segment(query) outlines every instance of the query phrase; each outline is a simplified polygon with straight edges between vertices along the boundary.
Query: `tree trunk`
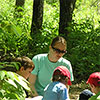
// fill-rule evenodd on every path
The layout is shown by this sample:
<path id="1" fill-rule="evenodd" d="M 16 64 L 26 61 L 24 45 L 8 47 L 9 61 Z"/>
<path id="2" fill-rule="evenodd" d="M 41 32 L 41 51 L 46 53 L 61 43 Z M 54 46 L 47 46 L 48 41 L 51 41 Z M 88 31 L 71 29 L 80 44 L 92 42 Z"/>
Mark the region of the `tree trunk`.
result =
<path id="1" fill-rule="evenodd" d="M 25 2 L 25 0 L 16 0 L 16 6 L 20 6 L 23 7 Z"/>
<path id="2" fill-rule="evenodd" d="M 33 38 L 34 34 L 32 33 L 37 33 L 40 29 L 41 31 L 43 19 L 43 12 L 44 0 L 34 0 L 33 9 L 33 15 L 32 20 L 31 31 L 31 35 Z"/>
<path id="3" fill-rule="evenodd" d="M 15 6 L 16 6 L 17 11 L 20 11 L 18 12 L 22 11 L 22 9 L 24 6 L 25 0 L 16 0 Z M 18 8 L 19 7 L 21 8 Z"/>
<path id="4" fill-rule="evenodd" d="M 17 18 L 22 18 L 23 17 L 23 13 L 22 13 L 24 9 L 24 6 L 25 0 L 16 0 L 15 7 L 14 17 Z"/>
<path id="5" fill-rule="evenodd" d="M 68 33 L 69 33 L 67 29 L 68 25 L 69 27 L 68 23 L 72 21 L 72 16 L 75 5 L 76 0 L 60 0 L 60 16 L 59 29 L 59 34 L 61 35 L 65 35 L 66 37 Z"/>

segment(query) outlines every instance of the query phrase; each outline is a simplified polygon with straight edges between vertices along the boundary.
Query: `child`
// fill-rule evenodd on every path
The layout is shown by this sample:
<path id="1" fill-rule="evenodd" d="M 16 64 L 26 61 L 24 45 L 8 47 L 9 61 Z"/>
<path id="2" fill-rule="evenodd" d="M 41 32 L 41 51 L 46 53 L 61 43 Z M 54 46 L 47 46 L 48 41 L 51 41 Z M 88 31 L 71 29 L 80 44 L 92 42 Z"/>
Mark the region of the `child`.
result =
<path id="1" fill-rule="evenodd" d="M 31 59 L 25 56 L 21 56 L 23 57 L 18 57 L 12 60 L 12 61 L 17 63 L 19 68 L 18 67 L 18 71 L 15 67 L 8 67 L 10 66 L 2 68 L 2 70 L 10 71 L 15 72 L 20 75 L 24 77 L 25 79 L 29 79 L 28 78 L 30 75 L 35 66 L 34 65 Z"/>
<path id="2" fill-rule="evenodd" d="M 88 100 L 92 95 L 93 97 L 93 94 L 90 90 L 86 89 L 82 91 L 79 96 L 78 100 Z"/>
<path id="3" fill-rule="evenodd" d="M 66 86 L 67 85 L 71 85 L 71 83 L 70 78 L 71 78 L 69 70 L 65 67 L 64 66 L 60 66 L 56 68 L 53 73 L 53 76 L 52 81 L 54 82 L 52 82 L 48 85 L 47 86 L 45 89 L 44 95 L 42 100 L 69 100 L 68 90 Z"/>
<path id="4" fill-rule="evenodd" d="M 91 100 L 100 100 L 100 72 L 94 72 L 96 73 L 92 73 L 89 77 L 86 83 L 89 84 L 90 87 L 92 92 L 96 94 L 90 98 L 88 99 Z"/>
<path id="5" fill-rule="evenodd" d="M 31 59 L 25 56 L 21 56 L 23 57 L 18 57 L 14 59 L 13 58 L 13 62 L 16 62 L 17 63 L 19 68 L 18 67 L 18 71 L 15 67 L 8 67 L 10 66 L 2 68 L 2 70 L 10 71 L 15 72 L 20 75 L 26 79 L 28 79 L 31 73 L 35 66 L 34 65 Z M 28 92 L 25 90 L 27 96 L 28 98 Z M 23 85 L 24 85 L 24 84 L 23 83 Z"/>
<path id="6" fill-rule="evenodd" d="M 35 66 L 34 65 L 31 59 L 25 56 L 21 56 L 23 57 L 18 57 L 15 59 L 15 63 L 16 62 L 20 63 L 19 70 L 16 71 L 16 73 L 22 76 L 26 79 L 28 79 L 31 73 Z"/>

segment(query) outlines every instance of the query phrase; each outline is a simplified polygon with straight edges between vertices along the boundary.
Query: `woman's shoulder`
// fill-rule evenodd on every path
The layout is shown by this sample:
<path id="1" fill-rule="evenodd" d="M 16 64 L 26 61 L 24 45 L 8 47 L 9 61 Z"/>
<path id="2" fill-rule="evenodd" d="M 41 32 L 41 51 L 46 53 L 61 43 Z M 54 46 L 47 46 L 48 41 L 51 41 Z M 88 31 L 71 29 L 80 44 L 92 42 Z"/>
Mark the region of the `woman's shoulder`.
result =
<path id="1" fill-rule="evenodd" d="M 70 61 L 62 57 L 57 61 L 67 64 L 70 64 Z"/>
<path id="2" fill-rule="evenodd" d="M 47 57 L 47 56 L 46 52 L 45 54 L 38 54 L 33 57 L 33 59 L 41 59 Z"/>

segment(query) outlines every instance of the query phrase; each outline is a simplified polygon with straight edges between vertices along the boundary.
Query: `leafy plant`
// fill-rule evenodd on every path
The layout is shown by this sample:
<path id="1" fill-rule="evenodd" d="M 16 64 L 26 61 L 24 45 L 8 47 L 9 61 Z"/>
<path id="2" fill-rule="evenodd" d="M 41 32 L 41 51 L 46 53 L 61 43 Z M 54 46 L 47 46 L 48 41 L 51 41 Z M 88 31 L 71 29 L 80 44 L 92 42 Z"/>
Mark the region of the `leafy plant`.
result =
<path id="1" fill-rule="evenodd" d="M 34 38 L 30 38 L 30 33 L 32 17 L 32 6 L 33 2 L 32 0 L 26 1 L 28 0 L 25 1 L 24 10 L 22 14 L 22 18 L 16 18 L 14 14 L 15 14 L 15 1 L 13 0 L 0 0 L 0 12 L 1 10 L 0 17 L 0 60 L 1 62 L 8 61 L 12 58 L 18 56 L 27 56 L 31 58 L 36 54 L 48 52 L 49 46 L 52 39 L 54 37 L 58 35 L 59 21 L 59 1 L 57 0 L 45 0 L 44 5 L 43 24 L 42 31 L 41 29 L 39 34 L 34 34 Z M 100 48 L 100 16 L 99 5 L 99 1 L 91 0 L 77 0 L 73 15 L 73 20 L 69 27 L 68 28 L 70 33 L 67 40 L 68 44 L 68 53 L 64 57 L 69 60 L 71 61 L 73 68 L 75 80 L 78 76 L 78 81 L 84 80 L 84 76 L 86 76 L 85 79 L 89 76 L 89 74 L 95 71 L 99 71 L 100 65 L 100 56 L 99 52 Z"/>
<path id="2" fill-rule="evenodd" d="M 17 100 L 25 100 L 26 95 L 25 90 L 30 91 L 29 84 L 29 82 L 21 76 L 14 72 L 17 72 L 13 70 L 15 69 L 18 70 L 19 68 L 19 64 L 21 63 L 15 62 L 0 62 L 0 100 L 12 100 L 10 99 Z"/>
<path id="3" fill-rule="evenodd" d="M 100 56 L 99 52 L 100 48 L 100 29 L 99 27 L 97 28 L 94 27 L 93 20 L 88 19 L 84 19 L 83 21 L 82 19 L 80 23 L 77 23 L 73 21 L 72 25 L 69 29 L 71 33 L 69 34 L 68 39 L 69 37 L 68 42 L 68 52 L 69 52 L 67 56 L 68 58 L 66 59 L 68 59 L 72 62 L 74 74 L 75 78 L 78 78 L 78 82 L 79 81 L 87 79 L 90 74 L 96 71 L 99 71 L 100 65 Z M 85 78 L 84 76 L 85 74 Z"/>
<path id="4" fill-rule="evenodd" d="M 17 100 L 24 100 L 26 96 L 25 92 L 23 88 L 27 89 L 25 90 L 30 90 L 30 88 L 28 86 L 29 82 L 28 84 L 28 80 L 27 82 L 24 78 L 13 72 L 5 71 L 0 71 L 0 100 L 12 100 L 10 99 Z"/>

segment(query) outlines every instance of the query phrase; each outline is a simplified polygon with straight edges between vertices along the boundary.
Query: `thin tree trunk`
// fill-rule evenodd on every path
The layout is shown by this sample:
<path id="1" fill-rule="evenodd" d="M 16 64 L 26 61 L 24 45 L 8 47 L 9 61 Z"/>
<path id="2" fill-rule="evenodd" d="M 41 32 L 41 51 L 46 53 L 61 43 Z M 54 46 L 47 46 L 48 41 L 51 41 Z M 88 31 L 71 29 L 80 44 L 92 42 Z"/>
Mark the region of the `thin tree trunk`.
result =
<path id="1" fill-rule="evenodd" d="M 34 0 L 33 9 L 33 15 L 32 20 L 31 31 L 31 35 L 33 38 L 34 34 L 32 33 L 37 33 L 40 29 L 41 31 L 43 19 L 43 12 L 44 0 Z"/>
<path id="2" fill-rule="evenodd" d="M 17 18 L 22 18 L 23 17 L 23 13 L 22 13 L 24 9 L 24 6 L 25 0 L 16 0 L 15 4 L 15 8 L 14 17 Z"/>
<path id="3" fill-rule="evenodd" d="M 72 21 L 72 16 L 75 5 L 76 0 L 60 0 L 60 16 L 59 29 L 59 34 L 64 35 L 68 36 L 66 35 L 69 33 L 67 29 L 68 25 L 69 27 L 68 23 Z"/>
<path id="4" fill-rule="evenodd" d="M 20 6 L 23 7 L 25 2 L 25 0 L 16 0 L 16 6 Z"/>
<path id="5" fill-rule="evenodd" d="M 16 0 L 16 1 L 15 5 L 18 12 L 22 11 L 22 9 L 24 6 L 25 0 Z M 21 8 L 18 8 L 19 7 Z"/>

